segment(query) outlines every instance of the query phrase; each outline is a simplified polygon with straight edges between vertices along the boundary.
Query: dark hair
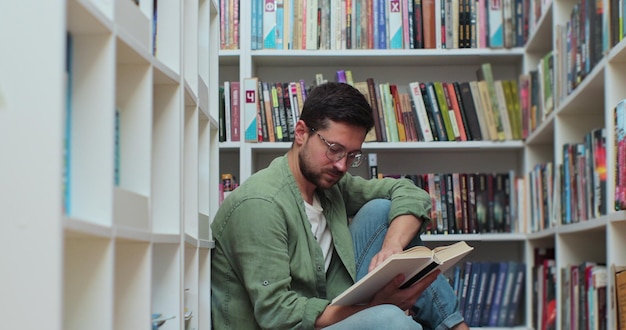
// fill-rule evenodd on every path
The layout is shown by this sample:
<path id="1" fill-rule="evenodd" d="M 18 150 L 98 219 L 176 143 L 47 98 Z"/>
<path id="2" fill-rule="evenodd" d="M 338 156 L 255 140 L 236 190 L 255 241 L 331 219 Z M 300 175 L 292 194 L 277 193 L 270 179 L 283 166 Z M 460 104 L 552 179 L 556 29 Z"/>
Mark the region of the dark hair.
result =
<path id="1" fill-rule="evenodd" d="M 305 122 L 308 127 L 316 129 L 323 129 L 328 127 L 328 121 L 339 122 L 364 128 L 367 133 L 374 125 L 374 121 L 371 107 L 365 97 L 360 91 L 348 84 L 342 83 L 329 82 L 313 88 L 306 97 L 300 117 Z"/>

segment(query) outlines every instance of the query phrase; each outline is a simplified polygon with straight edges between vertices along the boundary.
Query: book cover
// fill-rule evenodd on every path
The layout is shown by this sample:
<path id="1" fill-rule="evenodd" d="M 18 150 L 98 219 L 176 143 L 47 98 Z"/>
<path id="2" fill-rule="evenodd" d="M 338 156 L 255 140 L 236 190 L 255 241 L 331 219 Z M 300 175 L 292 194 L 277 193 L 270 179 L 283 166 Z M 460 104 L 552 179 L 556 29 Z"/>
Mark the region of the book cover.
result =
<path id="1" fill-rule="evenodd" d="M 375 132 L 376 136 L 376 141 L 381 142 L 385 141 L 383 128 L 381 126 L 382 118 L 381 113 L 378 106 L 378 100 L 376 91 L 377 89 L 373 78 L 367 78 L 366 81 L 368 88 L 368 94 L 370 98 L 369 101 L 372 108 L 374 121 L 375 122 L 374 127 Z"/>
<path id="2" fill-rule="evenodd" d="M 270 107 L 271 107 L 272 117 L 274 128 L 275 142 L 282 142 L 286 140 L 287 136 L 286 132 L 283 130 L 284 124 L 283 120 L 285 119 L 284 116 L 281 116 L 282 112 L 279 106 L 278 96 L 276 86 L 274 83 L 267 83 L 267 85 Z"/>
<path id="3" fill-rule="evenodd" d="M 448 269 L 453 266 L 474 249 L 465 242 L 461 241 L 450 245 L 437 247 L 432 250 L 424 246 L 417 246 L 391 256 L 368 274 L 334 299 L 331 304 L 335 306 L 350 305 L 367 302 L 378 292 L 394 278 L 401 273 L 405 276 L 405 280 L 399 288 L 404 288 L 409 287 L 414 284 L 427 275 L 438 269 L 443 273 Z"/>
<path id="4" fill-rule="evenodd" d="M 489 313 L 488 324 L 483 324 L 488 326 L 493 327 L 497 326 L 501 308 L 502 304 L 502 298 L 504 295 L 504 291 L 506 287 L 506 281 L 509 270 L 508 270 L 510 263 L 508 262 L 499 262 L 498 265 L 499 265 L 495 290 Z"/>
<path id="5" fill-rule="evenodd" d="M 468 136 L 466 132 L 465 120 L 464 120 L 454 83 L 443 82 L 444 91 L 448 105 L 449 109 L 453 112 L 458 133 L 461 141 L 465 141 L 469 140 Z"/>
<path id="6" fill-rule="evenodd" d="M 231 93 L 231 128 L 230 126 L 231 134 L 231 141 L 235 142 L 240 141 L 241 134 L 240 133 L 240 81 L 233 81 L 230 83 Z"/>
<path id="7" fill-rule="evenodd" d="M 461 102 L 460 102 L 462 110 L 465 115 L 466 120 L 467 124 L 466 128 L 469 133 L 471 140 L 476 141 L 483 140 L 483 136 L 481 130 L 481 126 L 478 115 L 474 100 L 472 96 L 471 90 L 469 82 L 460 82 L 458 85 Z"/>
<path id="8" fill-rule="evenodd" d="M 509 112 L 506 99 L 505 93 L 505 89 L 502 80 L 495 80 L 494 83 L 497 101 L 497 105 L 502 126 L 504 132 L 505 140 L 513 140 L 513 135 L 511 126 L 511 122 L 509 118 Z"/>
<path id="9" fill-rule="evenodd" d="M 395 115 L 395 123 L 398 134 L 398 140 L 401 142 L 407 142 L 407 135 L 406 124 L 403 117 L 400 98 L 398 90 L 397 85 L 393 84 L 389 84 L 389 89 L 391 98 L 390 99 L 392 103 L 391 105 Z"/>
<path id="10" fill-rule="evenodd" d="M 226 141 L 226 124 L 225 103 L 224 86 L 219 86 L 218 95 L 219 99 L 218 118 L 218 139 L 220 143 Z"/>
<path id="11" fill-rule="evenodd" d="M 498 140 L 505 140 L 506 138 L 503 124 L 503 120 L 500 114 L 499 108 L 499 104 L 495 85 L 495 81 L 493 75 L 491 63 L 483 63 L 477 71 L 477 79 L 480 81 L 484 81 L 484 84 L 479 82 L 479 89 L 483 98 L 482 100 L 487 112 L 491 108 L 490 117 L 494 119 L 491 121 L 495 126 L 498 138 Z"/>
<path id="12" fill-rule="evenodd" d="M 276 98 L 278 103 L 278 110 L 280 121 L 283 138 L 283 142 L 288 142 L 292 140 L 291 132 L 289 130 L 291 123 L 289 123 L 289 119 L 287 115 L 288 110 L 285 109 L 285 100 L 283 83 L 277 81 L 274 85 L 272 92 L 276 94 Z"/>
<path id="13" fill-rule="evenodd" d="M 514 287 L 518 268 L 524 265 L 513 261 L 509 261 L 508 264 L 506 277 L 505 284 L 500 303 L 499 313 L 496 326 L 501 327 L 506 325 L 507 319 L 509 311 L 509 307 L 513 293 L 513 289 Z"/>
<path id="14" fill-rule="evenodd" d="M 290 136 L 290 141 L 293 140 L 295 128 L 295 123 L 293 115 L 293 108 L 291 104 L 291 96 L 289 91 L 290 89 L 290 83 L 286 82 L 282 84 L 283 103 L 287 127 L 287 131 L 289 138 Z M 280 82 L 276 84 L 281 84 Z M 277 92 L 278 94 L 278 89 Z"/>
<path id="15" fill-rule="evenodd" d="M 439 27 L 435 24 L 436 17 L 439 12 L 436 8 L 435 4 L 435 0 L 422 0 L 422 16 L 423 48 L 426 49 L 433 49 L 438 48 L 437 45 L 436 32 Z"/>
<path id="16" fill-rule="evenodd" d="M 368 84 L 365 80 L 360 82 L 356 82 L 354 83 L 354 87 L 362 93 L 372 108 L 373 108 L 371 97 Z M 376 123 L 374 126 L 367 134 L 364 141 L 367 142 L 373 142 L 378 141 L 377 135 L 376 132 Z"/>
<path id="17" fill-rule="evenodd" d="M 268 49 L 276 49 L 276 11 L 275 0 L 264 0 L 263 15 L 263 48 Z"/>
<path id="18" fill-rule="evenodd" d="M 465 304 L 463 314 L 465 320 L 470 326 L 474 326 L 473 321 L 473 317 L 477 299 L 478 295 L 478 291 L 480 283 L 481 273 L 483 262 L 473 262 L 471 268 L 471 273 L 469 278 L 469 282 L 467 294 L 465 298 Z"/>
<path id="19" fill-rule="evenodd" d="M 622 269 L 614 272 L 615 289 L 616 305 L 617 305 L 616 309 L 618 329 L 622 330 L 626 329 L 626 271 L 622 266 Z"/>
<path id="20" fill-rule="evenodd" d="M 258 77 L 252 77 L 250 78 L 244 78 L 244 98 L 245 102 L 244 107 L 244 124 L 245 130 L 244 134 L 246 142 L 258 142 L 258 123 L 259 125 L 257 92 L 258 88 Z"/>
<path id="21" fill-rule="evenodd" d="M 388 0 L 387 5 L 388 17 L 387 22 L 389 34 L 389 49 L 403 49 L 403 37 L 402 20 L 402 16 L 401 5 L 400 0 Z"/>
<path id="22" fill-rule="evenodd" d="M 435 96 L 433 92 L 431 96 L 430 86 L 432 86 L 432 83 L 420 83 L 420 88 L 425 106 L 434 140 L 437 141 L 447 141 L 447 136 L 440 113 L 438 111 L 438 107 L 433 106 L 433 100 L 437 101 Z"/>
<path id="23" fill-rule="evenodd" d="M 448 108 L 444 92 L 443 86 L 441 82 L 433 82 L 432 84 L 435 95 L 436 102 L 444 124 L 444 126 L 448 141 L 453 141 L 457 140 L 457 136 L 461 137 L 457 133 L 459 129 L 455 129 L 456 125 L 453 125 L 453 121 L 456 122 L 455 116 L 453 111 Z"/>
<path id="24" fill-rule="evenodd" d="M 385 125 L 387 133 L 388 142 L 399 142 L 398 128 L 397 123 L 396 116 L 390 89 L 390 83 L 380 83 L 379 87 L 383 110 L 384 116 Z"/>
<path id="25" fill-rule="evenodd" d="M 268 131 L 269 127 L 268 126 L 268 120 L 272 119 L 267 117 L 268 113 L 265 108 L 266 104 L 264 99 L 265 97 L 263 91 L 263 82 L 259 80 L 257 94 L 259 118 L 260 118 L 259 122 L 260 124 L 258 134 L 258 138 L 260 142 L 262 141 L 271 142 L 270 137 Z M 271 116 L 271 111 L 269 113 Z"/>
<path id="26" fill-rule="evenodd" d="M 482 306 L 479 326 L 488 326 L 489 322 L 489 318 L 491 309 L 495 299 L 496 287 L 498 280 L 498 276 L 502 263 L 498 262 L 491 262 L 490 265 L 485 296 L 485 300 Z"/>
<path id="27" fill-rule="evenodd" d="M 429 142 L 434 141 L 433 133 L 430 127 L 429 119 L 427 113 L 424 103 L 423 96 L 420 89 L 419 82 L 412 82 L 408 84 L 411 98 L 415 111 L 420 131 L 425 142 Z"/>
<path id="28" fill-rule="evenodd" d="M 231 102 L 232 102 L 230 82 L 226 80 L 223 85 L 224 101 L 224 109 L 223 113 L 224 113 L 225 121 L 223 129 L 225 133 L 225 141 L 232 141 L 231 133 L 232 133 L 230 129 L 231 125 L 231 114 L 232 116 L 231 108 L 232 110 Z"/>
<path id="29" fill-rule="evenodd" d="M 510 303 L 509 304 L 506 322 L 505 321 L 505 326 L 515 326 L 522 322 L 521 317 L 523 308 L 522 303 L 524 302 L 525 274 L 526 273 L 524 264 L 518 264 L 514 282 L 513 290 Z"/>
<path id="30" fill-rule="evenodd" d="M 472 316 L 469 326 L 481 326 L 482 316 L 482 311 L 485 307 L 490 275 L 491 271 L 491 267 L 492 263 L 488 262 L 482 262 L 480 268 L 480 272 L 476 295 L 477 293 L 476 299 L 474 303 L 474 307 Z"/>
<path id="31" fill-rule="evenodd" d="M 423 23 L 424 25 L 423 19 L 423 15 L 422 0 L 413 0 L 413 30 L 414 44 L 412 48 L 415 49 L 420 49 L 424 48 Z"/>
<path id="32" fill-rule="evenodd" d="M 487 0 L 488 4 L 487 14 L 488 16 L 488 43 L 490 48 L 500 48 L 504 47 L 504 25 L 503 0 Z"/>

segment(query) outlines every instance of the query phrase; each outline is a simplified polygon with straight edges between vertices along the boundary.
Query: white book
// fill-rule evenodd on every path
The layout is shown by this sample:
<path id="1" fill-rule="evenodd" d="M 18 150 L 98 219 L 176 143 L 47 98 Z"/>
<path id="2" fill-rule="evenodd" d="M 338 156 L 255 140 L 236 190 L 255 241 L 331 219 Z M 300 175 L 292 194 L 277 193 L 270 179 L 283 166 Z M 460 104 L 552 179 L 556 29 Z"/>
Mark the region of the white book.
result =
<path id="1" fill-rule="evenodd" d="M 441 270 L 442 273 L 458 262 L 474 249 L 462 241 L 450 245 L 437 247 L 432 250 L 424 246 L 417 246 L 391 256 L 361 279 L 333 300 L 331 305 L 338 306 L 347 306 L 356 304 L 369 302 L 372 298 L 378 292 L 394 278 L 399 274 L 404 274 L 405 279 L 399 288 L 406 288 L 411 286 L 437 269 Z"/>
<path id="2" fill-rule="evenodd" d="M 430 128 L 430 124 L 426 109 L 424 103 L 423 98 L 420 87 L 419 82 L 410 82 L 409 85 L 411 99 L 415 109 L 421 132 L 425 142 L 429 142 L 434 141 L 434 137 Z"/>
<path id="3" fill-rule="evenodd" d="M 225 117 L 225 121 L 226 141 L 232 141 L 231 129 L 231 92 L 230 83 L 229 81 L 225 81 L 223 85 L 224 91 L 224 95 Z"/>
<path id="4" fill-rule="evenodd" d="M 442 10 L 442 1 L 446 1 L 444 0 L 435 0 L 435 35 L 436 49 L 442 49 L 443 47 L 442 40 L 443 42 L 444 38 L 442 35 L 442 31 L 441 27 L 443 21 L 444 23 L 446 18 L 442 19 L 442 13 L 444 13 L 444 10 Z"/>
<path id="5" fill-rule="evenodd" d="M 389 41 L 389 49 L 399 49 L 403 48 L 403 38 L 402 21 L 401 0 L 391 0 L 387 2 L 388 21 Z"/>
<path id="6" fill-rule="evenodd" d="M 276 49 L 276 8 L 274 0 L 264 0 L 263 19 L 263 49 Z"/>
<path id="7" fill-rule="evenodd" d="M 258 111 L 258 99 L 257 95 L 258 91 L 257 87 L 258 85 L 258 77 L 252 77 L 250 78 L 244 78 L 243 87 L 245 100 L 243 113 L 244 115 L 245 139 L 246 142 L 258 142 L 258 125 L 259 123 L 257 119 Z"/>
<path id="8" fill-rule="evenodd" d="M 504 24 L 503 9 L 502 0 L 488 0 L 488 8 L 487 12 L 488 20 L 488 32 L 489 30 L 488 38 L 489 48 L 499 48 L 504 47 L 504 30 L 503 26 Z"/>
<path id="9" fill-rule="evenodd" d="M 318 25 L 317 16 L 318 4 L 318 0 L 306 0 L 306 36 L 306 40 L 305 49 L 312 50 L 316 50 L 318 41 Z"/>

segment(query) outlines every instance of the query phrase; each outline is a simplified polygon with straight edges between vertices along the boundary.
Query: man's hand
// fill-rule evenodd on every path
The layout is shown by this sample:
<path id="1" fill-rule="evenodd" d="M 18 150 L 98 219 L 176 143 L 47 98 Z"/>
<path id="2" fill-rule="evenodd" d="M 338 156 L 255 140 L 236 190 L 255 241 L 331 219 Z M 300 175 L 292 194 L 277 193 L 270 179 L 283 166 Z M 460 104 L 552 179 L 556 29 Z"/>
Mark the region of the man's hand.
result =
<path id="1" fill-rule="evenodd" d="M 404 280 L 404 275 L 400 274 L 397 276 L 380 291 L 376 294 L 370 303 L 370 306 L 374 306 L 382 304 L 392 304 L 397 306 L 403 310 L 409 310 L 424 291 L 427 287 L 428 288 L 437 277 L 440 271 L 438 270 L 423 278 L 408 288 L 402 289 L 399 288 Z"/>
<path id="2" fill-rule="evenodd" d="M 418 234 L 422 221 L 418 218 L 412 215 L 407 214 L 396 217 L 391 223 L 386 235 L 381 249 L 372 259 L 369 266 L 368 272 L 372 270 L 390 256 L 396 253 L 402 252 L 412 239 Z"/>
<path id="3" fill-rule="evenodd" d="M 403 251 L 403 246 L 399 244 L 390 244 L 387 246 L 383 246 L 379 252 L 372 258 L 369 267 L 368 272 L 371 272 L 374 268 L 380 264 L 392 255 Z"/>

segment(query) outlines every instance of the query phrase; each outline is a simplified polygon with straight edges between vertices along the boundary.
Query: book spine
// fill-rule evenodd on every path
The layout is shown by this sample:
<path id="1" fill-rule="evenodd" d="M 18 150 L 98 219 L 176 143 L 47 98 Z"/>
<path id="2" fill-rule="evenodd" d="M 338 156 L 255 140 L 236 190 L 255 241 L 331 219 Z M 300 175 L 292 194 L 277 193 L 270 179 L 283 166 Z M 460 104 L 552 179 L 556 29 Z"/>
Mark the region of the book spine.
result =
<path id="1" fill-rule="evenodd" d="M 423 98 L 419 84 L 419 82 L 409 82 L 409 88 L 411 95 L 412 102 L 414 106 L 416 115 L 421 133 L 425 142 L 434 141 L 433 134 L 430 128 L 430 125 Z"/>
<path id="2" fill-rule="evenodd" d="M 276 11 L 275 0 L 264 0 L 263 19 L 263 47 L 266 49 L 276 49 Z"/>
<path id="3" fill-rule="evenodd" d="M 240 141 L 240 81 L 232 81 L 230 85 L 231 85 L 231 128 L 230 126 L 231 132 L 231 141 L 237 142 Z"/>
<path id="4" fill-rule="evenodd" d="M 388 4 L 387 9 L 389 18 L 388 19 L 389 42 L 388 43 L 390 49 L 399 49 L 403 48 L 403 38 L 402 17 L 401 4 L 400 0 L 390 0 L 386 3 Z"/>
<path id="5" fill-rule="evenodd" d="M 258 133 L 259 117 L 257 113 L 258 102 L 257 95 L 257 84 L 258 78 L 244 78 L 244 95 L 245 99 L 244 110 L 244 123 L 245 131 L 244 133 L 246 142 L 258 142 Z"/>
<path id="6" fill-rule="evenodd" d="M 444 124 L 444 126 L 448 141 L 455 141 L 457 135 L 453 126 L 452 121 L 454 118 L 454 113 L 448 109 L 443 87 L 442 82 L 433 82 L 433 87 L 434 89 L 436 102 Z"/>

